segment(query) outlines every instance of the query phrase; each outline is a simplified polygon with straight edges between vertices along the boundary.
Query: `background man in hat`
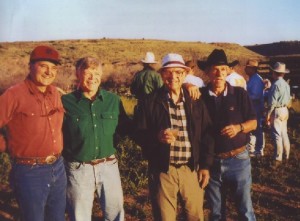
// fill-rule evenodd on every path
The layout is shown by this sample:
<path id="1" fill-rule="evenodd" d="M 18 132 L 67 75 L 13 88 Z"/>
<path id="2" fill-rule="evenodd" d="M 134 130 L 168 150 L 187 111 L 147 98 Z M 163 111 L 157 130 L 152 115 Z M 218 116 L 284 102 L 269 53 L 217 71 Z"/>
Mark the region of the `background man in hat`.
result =
<path id="1" fill-rule="evenodd" d="M 190 69 L 185 78 L 183 83 L 185 84 L 186 83 L 194 85 L 198 87 L 199 88 L 204 87 L 205 85 L 203 81 L 200 77 L 195 76 L 195 65 L 194 61 L 191 60 L 186 62 L 186 66 L 190 68 Z"/>
<path id="2" fill-rule="evenodd" d="M 29 74 L 24 81 L 8 89 L 0 98 L 0 128 L 6 125 L 7 127 L 8 150 L 12 158 L 11 184 L 21 211 L 22 220 L 29 221 L 53 220 L 60 221 L 65 220 L 66 188 L 66 177 L 65 170 L 61 153 L 63 147 L 62 138 L 62 124 L 64 112 L 59 93 L 55 87 L 51 85 L 57 75 L 59 60 L 59 55 L 56 50 L 48 46 L 38 46 L 30 53 Z"/>
<path id="3" fill-rule="evenodd" d="M 247 83 L 247 91 L 250 98 L 254 107 L 256 114 L 257 122 L 257 126 L 256 130 L 252 133 L 250 135 L 250 139 L 249 146 L 250 156 L 262 156 L 264 155 L 263 151 L 265 143 L 264 141 L 264 137 L 262 125 L 262 120 L 264 108 L 264 92 L 265 86 L 264 82 L 262 78 L 258 73 L 258 68 L 259 62 L 256 60 L 248 60 L 245 69 L 246 74 L 250 77 Z"/>
<path id="4" fill-rule="evenodd" d="M 236 66 L 240 63 L 238 62 L 240 61 L 236 60 L 229 64 L 228 73 L 226 79 L 227 82 L 233 86 L 240 87 L 244 88 L 246 91 L 246 81 L 243 76 L 237 73 L 236 70 Z"/>
<path id="5" fill-rule="evenodd" d="M 68 181 L 67 192 L 67 210 L 70 215 L 70 221 L 86 221 L 91 220 L 94 197 L 94 193 L 96 192 L 102 208 L 105 220 L 109 220 L 120 221 L 124 220 L 123 198 L 123 194 L 117 160 L 115 154 L 114 137 L 116 132 L 123 135 L 132 131 L 131 124 L 127 117 L 120 98 L 116 95 L 106 91 L 100 88 L 102 73 L 102 68 L 101 63 L 97 58 L 91 57 L 85 57 L 78 60 L 76 64 L 76 73 L 79 84 L 79 89 L 69 94 L 62 96 L 62 101 L 66 112 L 63 129 L 64 135 L 64 156 L 66 160 L 66 169 Z"/>
<path id="6" fill-rule="evenodd" d="M 228 65 L 226 54 L 223 50 L 215 49 L 208 57 L 206 64 L 206 73 L 211 81 L 206 88 L 201 89 L 202 97 L 206 104 L 213 122 L 214 128 L 215 152 L 214 163 L 210 171 L 210 181 L 206 192 L 208 199 L 211 212 L 211 220 L 226 220 L 226 198 L 225 196 L 226 188 L 230 188 L 231 193 L 235 200 L 238 212 L 238 220 L 255 220 L 250 191 L 251 187 L 251 167 L 249 155 L 246 149 L 247 139 L 247 134 L 256 128 L 256 115 L 250 99 L 246 91 L 240 87 L 232 87 L 226 80 Z"/>
<path id="7" fill-rule="evenodd" d="M 284 63 L 277 62 L 272 69 L 273 73 L 274 82 L 270 89 L 268 93 L 268 111 L 266 121 L 267 125 L 271 125 L 272 133 L 272 137 L 275 149 L 274 157 L 277 164 L 282 162 L 283 154 L 283 148 L 285 151 L 285 159 L 289 159 L 290 149 L 290 143 L 287 132 L 287 122 L 289 115 L 288 109 L 287 107 L 290 101 L 290 87 L 287 82 L 283 78 L 284 74 L 289 72 Z"/>
<path id="8" fill-rule="evenodd" d="M 143 64 L 143 70 L 140 71 L 136 73 L 134 77 L 131 85 L 130 88 L 131 93 L 138 99 L 138 101 L 142 100 L 147 95 L 158 89 L 163 85 L 161 77 L 155 70 L 155 66 L 157 63 L 157 61 L 155 61 L 155 57 L 153 53 L 151 52 L 147 52 L 145 58 L 141 61 Z"/>
<path id="9" fill-rule="evenodd" d="M 155 220 L 176 220 L 177 202 L 177 194 L 179 193 L 184 201 L 184 209 L 187 216 L 186 220 L 203 220 L 203 188 L 207 185 L 209 178 L 208 167 L 212 164 L 213 154 L 213 140 L 211 134 L 211 123 L 205 105 L 201 99 L 195 100 L 191 99 L 186 89 L 181 86 L 189 69 L 185 64 L 180 54 L 167 54 L 163 59 L 160 71 L 164 86 L 145 99 L 139 110 L 137 119 L 137 142 L 141 145 L 143 153 L 149 163 L 149 188 L 152 199 L 152 207 Z M 162 214 L 160 216 L 157 210 Z"/>

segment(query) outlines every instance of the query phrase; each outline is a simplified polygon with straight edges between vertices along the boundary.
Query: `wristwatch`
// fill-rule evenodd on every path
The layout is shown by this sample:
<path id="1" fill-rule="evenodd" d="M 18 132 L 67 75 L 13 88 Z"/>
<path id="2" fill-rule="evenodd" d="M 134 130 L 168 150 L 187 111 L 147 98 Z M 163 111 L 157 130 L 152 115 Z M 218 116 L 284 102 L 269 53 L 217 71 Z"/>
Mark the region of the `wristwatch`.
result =
<path id="1" fill-rule="evenodd" d="M 244 130 L 244 125 L 243 127 L 242 123 L 240 123 L 240 132 L 243 132 Z"/>

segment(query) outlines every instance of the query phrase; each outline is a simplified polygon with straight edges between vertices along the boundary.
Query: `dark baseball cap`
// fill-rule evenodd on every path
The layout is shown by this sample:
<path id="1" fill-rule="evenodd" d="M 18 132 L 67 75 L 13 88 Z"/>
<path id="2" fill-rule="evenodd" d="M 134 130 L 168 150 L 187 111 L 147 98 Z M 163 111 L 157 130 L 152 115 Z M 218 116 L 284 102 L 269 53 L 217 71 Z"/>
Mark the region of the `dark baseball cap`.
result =
<path id="1" fill-rule="evenodd" d="M 55 64 L 61 64 L 60 61 L 60 57 L 58 51 L 57 51 L 53 48 L 49 46 L 38 46 L 31 52 L 30 59 L 30 63 L 38 61 L 47 61 L 51 62 Z"/>

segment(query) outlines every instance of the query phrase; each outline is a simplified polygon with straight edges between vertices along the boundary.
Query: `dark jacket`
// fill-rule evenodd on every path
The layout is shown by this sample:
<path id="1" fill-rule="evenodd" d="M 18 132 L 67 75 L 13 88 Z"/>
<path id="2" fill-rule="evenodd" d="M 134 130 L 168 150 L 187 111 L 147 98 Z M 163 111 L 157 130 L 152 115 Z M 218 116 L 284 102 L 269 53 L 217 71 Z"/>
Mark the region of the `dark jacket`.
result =
<path id="1" fill-rule="evenodd" d="M 137 112 L 137 123 L 136 142 L 142 147 L 143 155 L 149 162 L 149 167 L 150 171 L 163 172 L 167 172 L 169 167 L 170 153 L 170 145 L 162 143 L 158 140 L 158 135 L 160 131 L 171 127 L 168 108 L 167 93 L 168 93 L 165 87 L 163 87 L 147 97 L 142 103 Z M 189 165 L 192 170 L 199 168 L 203 169 L 207 169 L 212 165 L 214 150 L 214 141 L 212 137 L 212 125 L 205 104 L 201 99 L 194 101 L 189 96 L 187 91 L 183 89 L 185 100 L 184 104 L 187 120 L 187 129 L 192 148 L 192 156 Z"/>
<path id="2" fill-rule="evenodd" d="M 215 97 L 209 95 L 209 89 L 210 85 L 204 88 L 201 88 L 201 96 L 205 103 L 207 107 L 212 121 L 214 126 L 215 153 L 218 154 L 218 153 L 227 152 L 240 147 L 246 145 L 248 140 L 248 134 L 242 133 L 238 133 L 234 138 L 230 138 L 221 135 L 221 129 L 231 124 L 239 124 L 249 120 L 256 120 L 256 115 L 251 101 L 246 91 L 242 88 L 238 87 L 234 87 L 227 83 L 227 96 L 220 95 L 218 98 L 220 103 L 219 111 L 216 106 Z"/>

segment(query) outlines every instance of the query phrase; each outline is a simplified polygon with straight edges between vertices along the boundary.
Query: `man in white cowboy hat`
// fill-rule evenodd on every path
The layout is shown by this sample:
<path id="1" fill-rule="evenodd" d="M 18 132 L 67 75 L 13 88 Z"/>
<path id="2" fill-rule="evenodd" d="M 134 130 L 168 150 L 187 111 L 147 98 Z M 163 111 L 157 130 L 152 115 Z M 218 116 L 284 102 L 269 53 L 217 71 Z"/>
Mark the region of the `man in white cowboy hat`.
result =
<path id="1" fill-rule="evenodd" d="M 272 68 L 273 74 L 274 82 L 269 91 L 268 98 L 268 111 L 266 121 L 267 125 L 271 125 L 272 138 L 275 148 L 274 159 L 275 157 L 275 165 L 282 163 L 283 153 L 283 148 L 285 151 L 285 159 L 289 159 L 290 149 L 290 143 L 287 132 L 287 122 L 289 115 L 288 109 L 287 107 L 290 101 L 290 87 L 286 81 L 283 78 L 284 75 L 289 72 L 284 63 L 276 62 Z"/>
<path id="2" fill-rule="evenodd" d="M 264 108 L 264 92 L 265 86 L 264 81 L 260 75 L 258 73 L 258 69 L 259 63 L 258 61 L 254 59 L 249 59 L 245 67 L 245 71 L 246 73 L 249 77 L 249 79 L 247 83 L 247 91 L 256 112 L 257 122 L 257 126 L 256 130 L 251 133 L 250 136 L 250 141 L 248 144 L 248 148 L 250 152 L 250 156 L 262 156 L 264 155 L 263 151 L 265 142 L 264 141 L 264 135 L 262 125 L 262 120 Z"/>
<path id="3" fill-rule="evenodd" d="M 184 209 L 186 213 L 186 220 L 203 220 L 203 188 L 208 184 L 209 178 L 209 168 L 212 163 L 213 155 L 213 143 L 211 122 L 206 107 L 201 99 L 194 100 L 190 97 L 188 92 L 182 85 L 189 68 L 185 64 L 181 55 L 172 53 L 166 55 L 162 61 L 162 66 L 159 71 L 161 75 L 164 85 L 145 99 L 137 113 L 137 142 L 142 148 L 143 154 L 149 163 L 149 189 L 152 205 L 154 220 L 164 220 L 162 221 L 176 220 L 178 194 L 180 194 L 184 201 Z"/>
<path id="4" fill-rule="evenodd" d="M 247 134 L 256 128 L 256 115 L 250 99 L 246 91 L 240 87 L 232 87 L 226 80 L 228 66 L 229 66 L 225 52 L 216 48 L 208 57 L 206 63 L 206 73 L 211 81 L 206 88 L 201 88 L 201 97 L 205 102 L 210 114 L 214 127 L 215 153 L 213 165 L 210 170 L 210 180 L 206 192 L 211 212 L 210 215 L 210 220 L 226 220 L 226 188 L 229 188 L 231 195 L 236 203 L 238 215 L 238 220 L 242 220 L 255 221 L 255 217 L 252 205 L 251 196 L 251 185 L 252 181 L 251 174 L 251 165 L 249 155 L 246 148 L 247 140 Z"/>
<path id="5" fill-rule="evenodd" d="M 143 70 L 140 71 L 136 73 L 133 79 L 130 89 L 131 93 L 140 101 L 141 100 L 147 95 L 158 89 L 162 86 L 162 82 L 161 77 L 155 70 L 155 66 L 157 63 L 157 61 L 155 61 L 155 57 L 153 53 L 151 52 L 147 52 L 144 59 L 140 61 L 143 63 Z"/>

